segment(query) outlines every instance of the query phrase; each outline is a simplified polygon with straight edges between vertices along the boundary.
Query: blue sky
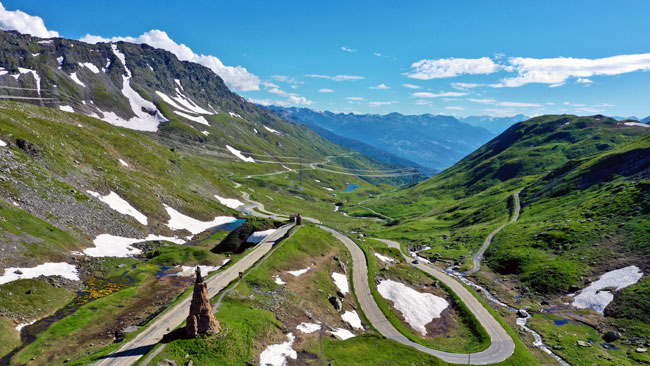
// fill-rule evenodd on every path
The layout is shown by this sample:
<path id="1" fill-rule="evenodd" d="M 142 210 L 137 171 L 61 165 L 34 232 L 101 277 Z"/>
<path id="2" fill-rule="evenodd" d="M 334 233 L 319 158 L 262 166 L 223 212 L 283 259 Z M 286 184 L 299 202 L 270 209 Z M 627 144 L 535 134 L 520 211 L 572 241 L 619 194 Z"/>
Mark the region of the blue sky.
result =
<path id="1" fill-rule="evenodd" d="M 17 10 L 42 18 L 46 29 L 71 39 L 100 40 L 86 35 L 105 37 L 131 37 L 132 41 L 150 43 L 206 65 L 222 76 L 230 86 L 246 98 L 263 103 L 290 105 L 342 112 L 377 113 L 401 112 L 407 114 L 500 115 L 557 113 L 635 115 L 642 118 L 650 114 L 650 37 L 647 26 L 650 1 L 473 1 L 461 2 L 423 1 L 398 2 L 394 1 L 192 1 L 119 1 L 107 2 L 4 0 L 0 24 L 6 28 Z"/>

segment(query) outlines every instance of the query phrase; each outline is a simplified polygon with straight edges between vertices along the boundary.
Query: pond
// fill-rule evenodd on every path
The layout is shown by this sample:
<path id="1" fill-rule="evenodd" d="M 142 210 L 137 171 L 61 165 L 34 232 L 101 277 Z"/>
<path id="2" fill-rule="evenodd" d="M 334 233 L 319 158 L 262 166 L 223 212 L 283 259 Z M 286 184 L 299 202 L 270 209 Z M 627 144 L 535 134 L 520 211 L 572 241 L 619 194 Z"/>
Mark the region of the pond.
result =
<path id="1" fill-rule="evenodd" d="M 360 187 L 360 185 L 356 184 L 349 184 L 345 190 L 342 192 L 354 192 L 356 188 Z"/>

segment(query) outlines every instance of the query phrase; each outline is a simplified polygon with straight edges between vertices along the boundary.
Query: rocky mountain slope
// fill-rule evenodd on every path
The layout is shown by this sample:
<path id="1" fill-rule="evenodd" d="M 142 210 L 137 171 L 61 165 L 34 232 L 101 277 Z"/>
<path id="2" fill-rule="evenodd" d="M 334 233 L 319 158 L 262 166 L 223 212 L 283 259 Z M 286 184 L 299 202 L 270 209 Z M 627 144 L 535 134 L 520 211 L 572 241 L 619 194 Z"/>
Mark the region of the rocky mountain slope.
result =
<path id="1" fill-rule="evenodd" d="M 285 119 L 299 123 L 314 125 L 335 134 L 362 142 L 403 158 L 432 169 L 440 170 L 448 167 L 473 151 L 495 135 L 483 128 L 462 123 L 453 117 L 427 114 L 423 115 L 404 115 L 397 113 L 393 113 L 386 115 L 367 114 L 363 115 L 314 111 L 306 108 L 285 108 L 273 106 L 269 108 Z"/>

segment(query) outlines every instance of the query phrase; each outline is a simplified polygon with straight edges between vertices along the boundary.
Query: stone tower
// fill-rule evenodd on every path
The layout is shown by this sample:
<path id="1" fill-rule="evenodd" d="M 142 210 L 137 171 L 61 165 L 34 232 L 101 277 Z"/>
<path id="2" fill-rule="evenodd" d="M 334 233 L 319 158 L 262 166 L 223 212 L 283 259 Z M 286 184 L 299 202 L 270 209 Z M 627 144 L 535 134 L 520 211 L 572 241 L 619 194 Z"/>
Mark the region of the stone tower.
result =
<path id="1" fill-rule="evenodd" d="M 207 285 L 203 280 L 201 274 L 200 267 L 196 266 L 196 280 L 188 318 L 187 319 L 185 330 L 188 337 L 193 338 L 200 334 L 214 334 L 220 332 L 220 327 L 218 322 L 214 317 L 212 308 L 209 301 L 209 297 L 207 289 Z"/>

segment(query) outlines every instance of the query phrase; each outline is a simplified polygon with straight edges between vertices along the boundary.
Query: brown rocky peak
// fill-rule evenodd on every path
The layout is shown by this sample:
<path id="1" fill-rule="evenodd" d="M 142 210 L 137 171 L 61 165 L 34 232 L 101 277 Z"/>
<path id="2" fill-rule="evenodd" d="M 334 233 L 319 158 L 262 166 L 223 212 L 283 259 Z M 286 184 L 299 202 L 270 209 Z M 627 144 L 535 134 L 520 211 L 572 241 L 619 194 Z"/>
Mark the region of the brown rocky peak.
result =
<path id="1" fill-rule="evenodd" d="M 218 333 L 220 330 L 220 325 L 213 315 L 213 311 L 209 301 L 209 297 L 207 288 L 207 284 L 203 280 L 200 269 L 197 265 L 196 272 L 196 280 L 192 299 L 190 307 L 190 312 L 186 324 L 185 330 L 188 337 L 193 338 L 200 334 L 208 335 Z"/>

